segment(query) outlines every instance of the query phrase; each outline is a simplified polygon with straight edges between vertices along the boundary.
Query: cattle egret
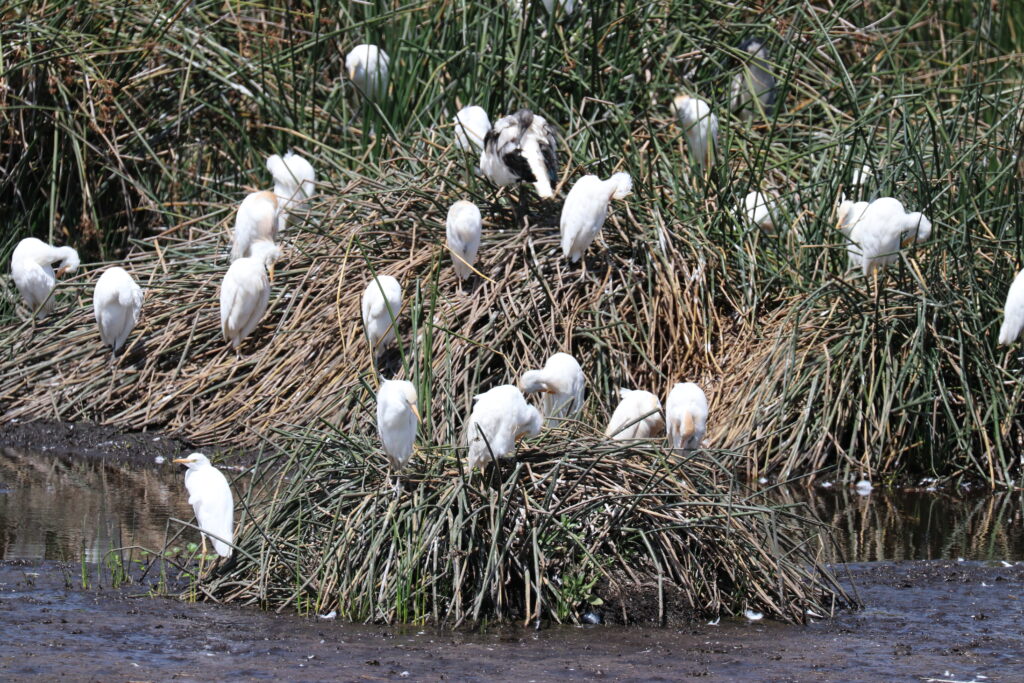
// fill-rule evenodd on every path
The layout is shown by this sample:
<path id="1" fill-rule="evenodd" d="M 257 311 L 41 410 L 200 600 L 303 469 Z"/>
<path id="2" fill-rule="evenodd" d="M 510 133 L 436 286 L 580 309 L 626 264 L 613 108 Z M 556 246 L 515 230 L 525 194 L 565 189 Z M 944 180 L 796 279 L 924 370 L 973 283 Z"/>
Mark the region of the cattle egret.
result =
<path id="1" fill-rule="evenodd" d="M 592 175 L 583 176 L 573 185 L 564 202 L 560 220 L 562 255 L 573 263 L 577 262 L 599 233 L 606 218 L 609 202 L 613 199 L 623 199 L 632 192 L 632 182 L 628 173 L 620 172 L 603 181 L 598 176 Z"/>
<path id="2" fill-rule="evenodd" d="M 734 76 L 730 90 L 731 109 L 744 121 L 750 121 L 756 116 L 766 120 L 772 117 L 776 100 L 776 80 L 770 70 L 770 55 L 762 40 L 755 37 L 749 37 L 741 42 L 738 48 L 749 55 L 740 72 Z"/>
<path id="3" fill-rule="evenodd" d="M 53 312 L 55 301 L 51 295 L 57 279 L 67 272 L 75 272 L 80 264 L 77 252 L 72 247 L 54 247 L 36 238 L 29 237 L 21 240 L 13 251 L 11 262 L 11 271 L 12 277 L 23 300 L 35 317 L 41 319 Z M 54 272 L 52 264 L 57 262 L 61 263 L 58 272 Z"/>
<path id="4" fill-rule="evenodd" d="M 411 457 L 416 436 L 418 423 L 420 416 L 417 407 L 417 392 L 412 382 L 401 380 L 382 380 L 377 395 L 377 425 L 380 438 L 392 469 L 396 474 L 405 466 Z"/>
<path id="5" fill-rule="evenodd" d="M 237 209 L 231 255 L 232 261 L 252 255 L 250 250 L 253 244 L 258 241 L 274 242 L 277 238 L 279 225 L 278 220 L 279 204 L 277 196 L 273 191 L 259 191 L 248 194 Z"/>
<path id="6" fill-rule="evenodd" d="M 129 273 L 122 268 L 117 266 L 106 269 L 98 280 L 94 289 L 93 300 L 94 315 L 98 325 L 101 339 L 103 344 L 111 347 L 113 355 L 122 348 L 131 332 L 137 323 L 143 303 L 143 291 Z"/>
<path id="7" fill-rule="evenodd" d="M 923 242 L 931 236 L 932 224 L 921 212 L 907 213 L 899 200 L 884 196 L 868 204 L 857 216 L 858 204 L 843 201 L 837 214 L 840 220 L 840 228 L 849 239 L 847 248 L 851 267 L 860 267 L 866 276 L 896 261 L 901 247 L 906 247 L 915 242 Z"/>
<path id="8" fill-rule="evenodd" d="M 266 165 L 274 180 L 274 193 L 278 200 L 279 214 L 279 230 L 285 226 L 287 215 L 296 211 L 314 194 L 316 177 L 315 171 L 311 164 L 304 158 L 292 152 L 287 152 L 284 156 L 274 155 L 267 158 Z"/>
<path id="9" fill-rule="evenodd" d="M 230 266 L 222 282 L 220 296 L 221 325 L 223 336 L 237 352 L 243 340 L 254 331 L 268 308 L 270 293 L 270 284 L 273 279 L 274 265 L 281 255 L 280 249 L 270 241 L 258 240 L 251 247 L 251 256 L 237 259 Z"/>
<path id="10" fill-rule="evenodd" d="M 544 118 L 523 108 L 514 114 L 499 119 L 485 136 L 480 165 L 482 173 L 496 185 L 503 186 L 519 182 L 531 182 L 541 198 L 553 198 L 552 184 L 557 180 L 558 161 L 557 156 L 557 141 L 553 130 Z"/>
<path id="11" fill-rule="evenodd" d="M 519 389 L 511 385 L 501 385 L 474 397 L 474 406 L 469 419 L 467 428 L 468 462 L 470 468 L 482 468 L 490 462 L 513 456 L 517 441 L 522 438 L 535 436 L 540 433 L 542 419 L 540 413 L 526 402 Z"/>
<path id="12" fill-rule="evenodd" d="M 767 232 L 771 232 L 775 230 L 776 226 L 776 220 L 775 218 L 776 208 L 773 202 L 760 192 L 752 191 L 745 196 L 744 205 L 746 217 L 749 223 Z"/>
<path id="13" fill-rule="evenodd" d="M 367 44 L 356 45 L 347 55 L 345 62 L 349 78 L 368 100 L 380 103 L 387 94 L 389 78 L 389 58 L 386 52 L 375 45 Z"/>
<path id="14" fill-rule="evenodd" d="M 228 557 L 232 554 L 233 530 L 233 496 L 229 485 L 224 475 L 212 465 L 207 457 L 200 453 L 193 453 L 186 458 L 174 459 L 173 462 L 186 465 L 185 485 L 189 495 L 188 502 L 193 508 L 201 534 L 203 557 L 206 553 L 206 538 L 209 533 L 216 553 L 222 557 Z"/>
<path id="15" fill-rule="evenodd" d="M 579 364 L 573 356 L 562 352 L 552 355 L 547 361 L 543 369 L 526 371 L 522 376 L 519 383 L 519 388 L 524 393 L 542 392 L 541 408 L 547 426 L 552 426 L 560 418 L 578 413 L 583 408 L 585 377 Z"/>
<path id="16" fill-rule="evenodd" d="M 383 352 L 396 338 L 395 330 L 399 313 L 402 305 L 402 287 L 394 277 L 386 275 L 379 275 L 367 285 L 362 296 L 361 306 L 362 318 L 372 353 L 374 358 L 379 357 Z"/>
<path id="17" fill-rule="evenodd" d="M 1004 308 L 1004 319 L 1000 329 L 998 341 L 999 345 L 1010 345 L 1018 338 L 1024 325 L 1024 270 L 1021 270 L 1015 277 L 1009 289 Z"/>
<path id="18" fill-rule="evenodd" d="M 491 129 L 491 123 L 485 110 L 481 106 L 471 105 L 460 110 L 454 117 L 456 142 L 459 148 L 468 151 L 483 150 L 485 136 Z"/>
<path id="19" fill-rule="evenodd" d="M 670 447 L 687 451 L 700 448 L 705 434 L 708 414 L 708 404 L 705 394 L 695 383 L 676 383 L 671 391 L 665 405 L 665 423 Z"/>
<path id="20" fill-rule="evenodd" d="M 460 281 L 469 278 L 472 273 L 472 267 L 476 260 L 481 238 L 482 224 L 482 218 L 481 213 L 477 206 L 468 201 L 461 200 L 454 203 L 450 208 L 447 215 L 446 224 L 447 244 L 452 253 L 453 265 L 456 274 Z"/>
<path id="21" fill-rule="evenodd" d="M 664 431 L 665 425 L 662 413 L 662 405 L 658 397 L 647 391 L 619 388 L 619 394 L 621 399 L 613 414 L 605 432 L 606 436 L 619 440 L 643 439 L 658 436 Z"/>
<path id="22" fill-rule="evenodd" d="M 718 133 L 718 119 L 704 100 L 686 95 L 679 95 L 673 101 L 673 109 L 686 135 L 690 154 L 697 162 L 703 171 L 707 171 L 713 164 Z"/>

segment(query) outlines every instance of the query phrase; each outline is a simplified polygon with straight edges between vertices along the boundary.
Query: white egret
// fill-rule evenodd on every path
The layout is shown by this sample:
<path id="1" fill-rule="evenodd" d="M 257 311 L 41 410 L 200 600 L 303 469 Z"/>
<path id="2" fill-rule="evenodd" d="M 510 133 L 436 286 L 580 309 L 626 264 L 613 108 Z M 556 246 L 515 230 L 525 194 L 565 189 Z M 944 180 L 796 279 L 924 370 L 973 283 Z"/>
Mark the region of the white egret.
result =
<path id="1" fill-rule="evenodd" d="M 55 304 L 52 294 L 57 279 L 66 273 L 76 271 L 80 264 L 77 251 L 70 247 L 54 247 L 36 238 L 30 237 L 21 240 L 13 251 L 11 261 L 11 275 L 23 300 L 33 314 L 40 319 L 44 318 L 53 311 Z M 61 263 L 58 272 L 54 272 L 52 264 L 57 262 Z"/>
<path id="2" fill-rule="evenodd" d="M 542 419 L 540 413 L 526 402 L 519 389 L 511 385 L 501 385 L 474 397 L 474 406 L 469 419 L 467 428 L 468 462 L 470 468 L 478 467 L 482 469 L 489 462 L 514 455 L 517 441 L 523 437 L 534 436 L 540 433 Z"/>
<path id="3" fill-rule="evenodd" d="M 252 245 L 258 241 L 276 242 L 279 225 L 278 221 L 279 203 L 276 193 L 269 191 L 257 191 L 246 196 L 239 206 L 236 215 L 231 255 L 232 261 L 252 255 L 250 251 Z"/>
<path id="4" fill-rule="evenodd" d="M 280 249 L 273 243 L 265 240 L 257 240 L 251 247 L 251 256 L 238 259 L 232 263 L 224 277 L 221 287 L 220 298 L 221 326 L 224 337 L 233 347 L 237 351 L 245 338 L 254 331 L 268 308 L 270 293 L 270 285 L 273 280 L 274 265 L 281 255 Z"/>
<path id="5" fill-rule="evenodd" d="M 620 388 L 619 393 L 621 399 L 615 410 L 605 431 L 605 435 L 617 440 L 626 440 L 650 438 L 661 434 L 665 427 L 661 402 L 655 394 L 645 391 Z"/>
<path id="6" fill-rule="evenodd" d="M 854 169 L 851 173 L 850 184 L 851 192 L 862 190 L 864 186 L 868 183 L 873 174 L 873 170 L 871 166 L 865 163 Z"/>
<path id="7" fill-rule="evenodd" d="M 122 268 L 115 266 L 105 270 L 96 283 L 93 295 L 93 305 L 95 317 L 103 344 L 111 347 L 114 355 L 123 346 L 138 321 L 143 302 L 143 291 L 130 274 Z"/>
<path id="8" fill-rule="evenodd" d="M 755 37 L 748 37 L 740 43 L 739 49 L 748 54 L 749 58 L 743 65 L 740 72 L 734 76 L 730 90 L 731 107 L 741 120 L 750 121 L 756 116 L 769 120 L 773 113 L 777 95 L 776 80 L 770 69 L 770 55 L 762 39 Z"/>
<path id="9" fill-rule="evenodd" d="M 389 57 L 384 50 L 375 45 L 369 44 L 359 44 L 347 53 L 345 62 L 348 75 L 353 83 L 368 100 L 379 103 L 384 99 L 387 93 L 389 80 Z"/>
<path id="10" fill-rule="evenodd" d="M 472 275 L 472 267 L 476 261 L 482 233 L 482 217 L 479 208 L 469 201 L 461 200 L 454 203 L 447 212 L 446 225 L 447 244 L 452 253 L 453 267 L 457 276 L 460 280 L 465 280 Z"/>
<path id="11" fill-rule="evenodd" d="M 1016 275 L 1008 291 L 1004 308 L 1004 319 L 999 332 L 998 343 L 1002 345 L 1010 345 L 1018 338 L 1024 326 L 1024 270 L 1020 270 Z"/>
<path id="12" fill-rule="evenodd" d="M 773 232 L 778 224 L 775 217 L 776 209 L 775 203 L 759 191 L 752 191 L 746 195 L 744 202 L 745 214 L 749 223 L 767 232 Z"/>
<path id="13" fill-rule="evenodd" d="M 620 172 L 603 181 L 596 175 L 585 175 L 574 184 L 565 199 L 560 218 L 561 244 L 563 255 L 573 263 L 577 262 L 602 229 L 607 213 L 609 202 L 613 199 L 623 199 L 632 192 L 632 182 L 628 173 Z"/>
<path id="14" fill-rule="evenodd" d="M 202 555 L 206 556 L 206 538 L 209 533 L 215 550 L 220 557 L 228 557 L 232 554 L 234 505 L 232 492 L 225 476 L 201 453 L 193 453 L 185 458 L 174 459 L 173 462 L 186 465 L 185 485 L 189 495 L 188 502 L 193 508 L 201 532 L 202 548 Z"/>
<path id="15" fill-rule="evenodd" d="M 558 164 L 557 153 L 557 140 L 553 130 L 544 118 L 524 108 L 515 113 L 498 120 L 485 136 L 480 165 L 481 172 L 496 185 L 503 186 L 519 182 L 532 182 L 540 198 L 550 198 L 554 196 L 552 185 L 557 179 Z"/>
<path id="16" fill-rule="evenodd" d="M 705 435 L 708 415 L 708 404 L 705 394 L 695 383 L 677 383 L 670 392 L 665 405 L 665 417 L 669 446 L 675 449 L 692 450 L 700 448 Z"/>
<path id="17" fill-rule="evenodd" d="M 461 109 L 454 118 L 456 143 L 459 148 L 468 151 L 483 150 L 485 136 L 491 129 L 491 123 L 485 110 L 481 106 L 471 105 Z"/>
<path id="18" fill-rule="evenodd" d="M 522 376 L 519 383 L 519 388 L 524 393 L 542 392 L 541 409 L 547 425 L 552 426 L 560 418 L 578 413 L 583 407 L 585 380 L 584 374 L 577 360 L 572 355 L 560 352 L 550 356 L 543 369 L 526 371 Z"/>
<path id="19" fill-rule="evenodd" d="M 896 261 L 900 248 L 908 246 L 914 242 L 923 242 L 931 236 L 932 224 L 921 212 L 907 213 L 899 200 L 884 196 L 870 203 L 856 216 L 857 204 L 842 203 L 839 210 L 840 228 L 849 239 L 847 248 L 851 267 L 861 267 L 866 276 Z"/>
<path id="20" fill-rule="evenodd" d="M 394 277 L 386 275 L 379 275 L 366 286 L 362 296 L 361 305 L 362 319 L 374 359 L 379 357 L 383 352 L 396 338 L 397 319 L 402 305 L 402 287 Z"/>
<path id="21" fill-rule="evenodd" d="M 284 229 L 288 214 L 297 211 L 315 192 L 316 173 L 312 165 L 304 158 L 290 151 L 282 157 L 278 155 L 272 155 L 266 159 L 266 165 L 275 180 L 274 193 L 277 198 L 279 210 L 278 229 Z"/>
<path id="22" fill-rule="evenodd" d="M 679 95 L 673 99 L 673 109 L 686 135 L 690 154 L 697 162 L 703 171 L 707 171 L 713 163 L 717 144 L 718 128 L 718 120 L 707 102 L 701 99 L 685 95 Z"/>
<path id="23" fill-rule="evenodd" d="M 378 433 L 392 469 L 396 474 L 406 465 L 412 455 L 420 416 L 417 406 L 417 393 L 413 383 L 403 380 L 382 380 L 377 395 L 377 421 Z"/>

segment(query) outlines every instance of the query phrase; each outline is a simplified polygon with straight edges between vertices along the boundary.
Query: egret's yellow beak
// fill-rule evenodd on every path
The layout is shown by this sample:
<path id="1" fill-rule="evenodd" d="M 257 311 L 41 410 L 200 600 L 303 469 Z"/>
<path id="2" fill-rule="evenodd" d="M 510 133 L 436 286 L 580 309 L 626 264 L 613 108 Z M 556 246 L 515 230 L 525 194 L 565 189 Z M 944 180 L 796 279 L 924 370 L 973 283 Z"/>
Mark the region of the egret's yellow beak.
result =
<path id="1" fill-rule="evenodd" d="M 355 69 L 351 68 L 346 71 L 350 80 L 354 81 Z"/>
<path id="2" fill-rule="evenodd" d="M 409 404 L 412 411 L 416 417 L 418 423 L 422 421 L 422 419 L 418 410 L 415 404 Z"/>
<path id="3" fill-rule="evenodd" d="M 57 278 L 62 278 L 67 271 L 67 267 L 60 267 L 55 274 Z"/>
<path id="4" fill-rule="evenodd" d="M 172 460 L 172 463 L 181 464 L 188 464 L 192 462 L 190 459 L 186 458 L 178 458 Z"/>
<path id="5" fill-rule="evenodd" d="M 275 268 L 274 264 L 270 264 L 268 267 L 268 275 L 270 282 L 274 282 L 274 276 Z"/>
<path id="6" fill-rule="evenodd" d="M 901 245 L 903 248 L 907 248 L 915 242 L 914 236 L 908 236 L 902 240 Z"/>

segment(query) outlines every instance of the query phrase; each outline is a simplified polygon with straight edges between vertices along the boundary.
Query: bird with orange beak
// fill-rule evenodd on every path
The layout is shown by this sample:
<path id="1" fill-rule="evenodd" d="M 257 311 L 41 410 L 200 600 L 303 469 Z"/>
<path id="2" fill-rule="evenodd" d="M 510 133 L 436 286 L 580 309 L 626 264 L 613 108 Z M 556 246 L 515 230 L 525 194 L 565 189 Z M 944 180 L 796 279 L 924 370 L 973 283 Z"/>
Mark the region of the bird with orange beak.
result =
<path id="1" fill-rule="evenodd" d="M 258 240 L 251 247 L 251 256 L 238 259 L 232 263 L 222 282 L 220 296 L 221 327 L 224 337 L 237 352 L 243 340 L 254 331 L 268 308 L 275 263 L 281 256 L 281 251 L 272 241 Z"/>
<path id="2" fill-rule="evenodd" d="M 397 474 L 405 467 L 413 453 L 420 415 L 417 406 L 417 393 L 415 387 L 411 382 L 403 380 L 382 380 L 377 395 L 377 422 L 378 432 L 386 455 L 393 471 Z M 396 480 L 396 490 L 400 490 L 400 485 Z"/>
<path id="3" fill-rule="evenodd" d="M 215 550 L 220 557 L 228 557 L 232 554 L 233 532 L 233 496 L 229 485 L 223 473 L 211 464 L 208 458 L 202 453 L 193 453 L 184 458 L 174 459 L 174 463 L 186 465 L 187 469 L 185 475 L 185 485 L 189 495 L 188 502 L 193 508 L 201 532 L 202 548 L 202 556 L 206 556 L 206 539 L 209 534 Z"/>

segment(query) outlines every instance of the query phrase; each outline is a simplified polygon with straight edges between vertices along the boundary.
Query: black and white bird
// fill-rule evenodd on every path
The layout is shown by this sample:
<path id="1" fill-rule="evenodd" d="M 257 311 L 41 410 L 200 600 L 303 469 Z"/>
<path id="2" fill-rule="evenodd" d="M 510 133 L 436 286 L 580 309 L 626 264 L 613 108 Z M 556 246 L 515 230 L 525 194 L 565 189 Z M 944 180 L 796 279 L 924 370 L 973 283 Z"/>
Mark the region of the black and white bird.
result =
<path id="1" fill-rule="evenodd" d="M 553 185 L 556 181 L 558 172 L 557 141 L 554 131 L 544 118 L 524 108 L 513 114 L 499 119 L 485 135 L 480 164 L 481 172 L 498 187 L 520 182 L 532 183 L 541 199 L 554 197 Z"/>
<path id="2" fill-rule="evenodd" d="M 750 55 L 732 81 L 730 91 L 730 107 L 742 121 L 750 121 L 756 117 L 768 120 L 773 114 L 777 96 L 777 82 L 771 71 L 770 55 L 761 38 L 749 37 L 740 42 L 739 49 Z"/>

